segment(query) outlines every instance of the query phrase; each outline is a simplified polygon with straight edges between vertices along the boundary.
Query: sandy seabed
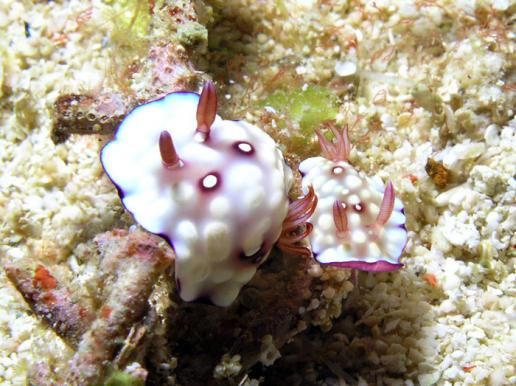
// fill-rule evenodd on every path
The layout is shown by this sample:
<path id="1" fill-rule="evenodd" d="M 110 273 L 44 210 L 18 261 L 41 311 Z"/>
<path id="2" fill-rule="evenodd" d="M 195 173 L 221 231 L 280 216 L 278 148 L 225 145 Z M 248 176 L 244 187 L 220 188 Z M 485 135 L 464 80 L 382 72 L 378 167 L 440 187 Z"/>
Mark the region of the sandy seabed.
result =
<path id="1" fill-rule="evenodd" d="M 348 122 L 353 146 L 350 162 L 363 172 L 393 181 L 398 197 L 404 202 L 409 238 L 401 270 L 390 274 L 359 273 L 357 283 L 333 269 L 311 268 L 306 274 L 318 279 L 319 286 L 298 312 L 315 314 L 272 358 L 261 359 L 262 367 L 242 373 L 241 355 L 225 355 L 212 373 L 220 384 L 283 384 L 345 385 L 508 385 L 516 383 L 515 283 L 516 209 L 516 143 L 515 2 L 500 0 L 470 1 L 326 1 L 304 0 L 236 1 L 198 1 L 195 10 L 208 35 L 197 34 L 194 40 L 178 26 L 170 27 L 204 76 L 213 77 L 223 97 L 222 115 L 248 118 L 278 140 L 291 163 L 319 152 L 313 131 L 322 119 L 308 124 L 269 97 L 279 90 L 298 94 L 314 85 L 331 93 L 333 108 L 324 112 L 340 126 Z M 0 259 L 2 265 L 28 257 L 59 265 L 76 287 L 87 286 L 95 274 L 78 261 L 78 248 L 99 233 L 133 224 L 99 163 L 99 150 L 110 136 L 73 134 L 59 145 L 52 140 L 56 100 L 61 94 L 96 92 L 104 88 L 123 89 L 115 73 L 125 64 L 117 62 L 116 21 L 121 11 L 107 1 L 4 1 L 0 5 Z M 57 368 L 63 367 L 74 353 L 48 326 L 40 321 L 0 270 L 0 385 L 26 385 L 28 369 L 41 360 Z M 142 97 L 145 84 L 155 80 L 138 73 L 125 81 L 126 92 Z M 180 374 L 169 383 L 181 384 Z M 269 341 L 262 350 L 274 351 Z M 135 49 L 138 61 L 146 59 Z"/>

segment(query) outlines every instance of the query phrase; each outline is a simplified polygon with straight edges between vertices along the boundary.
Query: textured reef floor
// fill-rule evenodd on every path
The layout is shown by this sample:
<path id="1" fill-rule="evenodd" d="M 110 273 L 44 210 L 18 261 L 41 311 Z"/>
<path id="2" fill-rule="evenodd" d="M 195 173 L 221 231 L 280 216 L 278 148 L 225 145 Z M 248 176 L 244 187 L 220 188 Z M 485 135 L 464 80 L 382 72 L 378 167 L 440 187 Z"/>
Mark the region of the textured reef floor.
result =
<path id="1" fill-rule="evenodd" d="M 0 343 L 0 385 L 50 384 L 173 385 L 504 385 L 515 383 L 516 330 L 514 326 L 516 218 L 516 140 L 515 5 L 508 1 L 324 1 L 320 0 L 220 1 L 87 1 L 50 2 L 5 0 L 0 8 L 0 103 Z M 314 129 L 330 130 L 348 125 L 352 144 L 350 163 L 366 174 L 392 181 L 405 208 L 409 241 L 402 258 L 403 268 L 391 273 L 369 273 L 321 266 L 310 257 L 287 255 L 276 248 L 229 308 L 181 301 L 170 275 L 174 256 L 162 240 L 143 232 L 122 206 L 99 161 L 99 152 L 125 115 L 136 106 L 178 90 L 196 91 L 210 78 L 218 88 L 221 115 L 228 119 L 247 119 L 276 139 L 294 172 L 302 159 L 321 154 Z M 300 176 L 296 174 L 291 199 L 300 196 Z"/>

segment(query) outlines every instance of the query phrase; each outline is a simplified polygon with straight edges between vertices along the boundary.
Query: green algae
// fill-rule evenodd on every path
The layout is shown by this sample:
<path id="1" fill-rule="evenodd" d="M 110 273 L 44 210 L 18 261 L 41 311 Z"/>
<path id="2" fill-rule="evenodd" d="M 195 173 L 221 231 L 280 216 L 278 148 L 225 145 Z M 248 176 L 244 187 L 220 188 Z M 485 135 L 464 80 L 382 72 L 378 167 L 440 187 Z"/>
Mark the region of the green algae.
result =
<path id="1" fill-rule="evenodd" d="M 108 12 L 112 21 L 112 29 L 110 35 L 110 40 L 114 50 L 117 52 L 117 62 L 122 64 L 122 67 L 126 67 L 138 57 L 143 57 L 147 51 L 148 47 L 148 39 L 151 28 L 151 16 L 148 0 L 121 0 L 119 1 L 112 1 L 108 2 L 111 6 Z"/>
<path id="2" fill-rule="evenodd" d="M 336 119 L 338 111 L 338 98 L 332 91 L 326 88 L 318 86 L 309 86 L 288 91 L 280 90 L 273 93 L 260 103 L 261 107 L 271 107 L 277 112 L 285 115 L 291 120 L 299 124 L 303 135 L 311 135 L 314 129 L 324 121 Z"/>
<path id="3" fill-rule="evenodd" d="M 113 32 L 114 35 L 118 35 L 118 33 L 122 33 L 125 39 L 129 40 L 136 39 L 143 39 L 147 37 L 150 29 L 151 17 L 149 3 L 147 0 L 119 0 L 117 1 L 107 1 L 108 4 L 112 4 L 113 10 L 116 16 L 115 29 Z"/>
<path id="4" fill-rule="evenodd" d="M 108 378 L 104 384 L 104 386 L 144 386 L 144 380 L 136 378 L 125 372 L 117 370 L 112 373 Z"/>
<path id="5" fill-rule="evenodd" d="M 186 46 L 204 45 L 208 40 L 208 32 L 206 28 L 202 25 L 196 22 L 189 22 L 179 26 L 177 32 L 179 42 Z"/>

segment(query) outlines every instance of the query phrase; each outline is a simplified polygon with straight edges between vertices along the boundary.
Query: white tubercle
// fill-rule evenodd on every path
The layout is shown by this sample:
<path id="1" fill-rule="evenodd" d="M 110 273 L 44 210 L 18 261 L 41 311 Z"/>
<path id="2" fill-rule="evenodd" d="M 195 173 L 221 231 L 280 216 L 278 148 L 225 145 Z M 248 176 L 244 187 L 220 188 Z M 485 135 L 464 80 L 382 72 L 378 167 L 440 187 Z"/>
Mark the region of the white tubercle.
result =
<path id="1" fill-rule="evenodd" d="M 288 208 L 288 192 L 292 183 L 292 173 L 272 138 L 255 126 L 242 121 L 222 120 L 217 114 L 206 139 L 199 139 L 196 121 L 196 113 L 200 96 L 194 93 L 178 92 L 136 108 L 122 122 L 113 140 L 103 148 L 101 158 L 105 171 L 119 189 L 124 205 L 142 227 L 167 239 L 177 255 L 175 269 L 180 295 L 185 302 L 205 297 L 217 305 L 229 306 L 242 288 L 253 276 L 258 265 L 264 261 L 279 237 Z M 162 131 L 169 132 L 181 163 L 179 167 L 168 168 L 163 165 L 158 143 Z"/>
<path id="2" fill-rule="evenodd" d="M 401 201 L 396 197 L 392 213 L 384 225 L 375 227 L 385 188 L 380 188 L 368 177 L 357 171 L 346 161 L 332 161 L 322 157 L 315 157 L 303 161 L 299 168 L 303 175 L 302 184 L 303 189 L 306 193 L 312 185 L 318 198 L 318 205 L 313 215 L 309 220 L 313 225 L 313 230 L 309 237 L 313 253 L 320 263 L 371 271 L 389 271 L 401 267 L 399 260 L 407 241 L 407 232 L 405 228 L 405 217 Z M 345 216 L 346 232 L 338 232 L 333 213 L 334 204 L 338 201 Z"/>

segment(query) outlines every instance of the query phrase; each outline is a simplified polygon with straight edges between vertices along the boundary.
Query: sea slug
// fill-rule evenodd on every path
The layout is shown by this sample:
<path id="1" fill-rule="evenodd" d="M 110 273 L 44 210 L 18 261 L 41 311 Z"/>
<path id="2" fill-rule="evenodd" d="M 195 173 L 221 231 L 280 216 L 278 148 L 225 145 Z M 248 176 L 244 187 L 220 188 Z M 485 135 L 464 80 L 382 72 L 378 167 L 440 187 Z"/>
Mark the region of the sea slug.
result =
<path id="1" fill-rule="evenodd" d="M 252 278 L 257 268 L 267 257 L 271 249 L 280 237 L 289 208 L 288 194 L 293 180 L 292 173 L 272 138 L 260 129 L 244 121 L 223 120 L 216 114 L 217 100 L 214 84 L 207 82 L 200 95 L 190 92 L 176 92 L 138 107 L 125 117 L 112 140 L 101 151 L 101 161 L 108 176 L 117 187 L 124 206 L 144 229 L 168 239 L 176 254 L 175 273 L 181 299 L 188 301 L 204 298 L 220 306 L 230 306 L 242 287 Z M 300 223 L 289 218 L 287 226 Z"/>
<path id="2" fill-rule="evenodd" d="M 330 142 L 320 131 L 316 131 L 324 156 L 307 159 L 301 162 L 299 169 L 303 176 L 302 187 L 304 191 L 308 191 L 313 187 L 318 198 L 318 203 L 314 213 L 308 220 L 314 228 L 309 237 L 314 256 L 319 263 L 368 271 L 382 272 L 395 270 L 402 266 L 399 260 L 407 241 L 407 232 L 405 226 L 405 217 L 401 201 L 396 198 L 392 183 L 388 182 L 385 188 L 378 182 L 364 175 L 348 163 L 350 145 L 346 126 L 342 132 L 332 128 L 337 143 Z"/>

